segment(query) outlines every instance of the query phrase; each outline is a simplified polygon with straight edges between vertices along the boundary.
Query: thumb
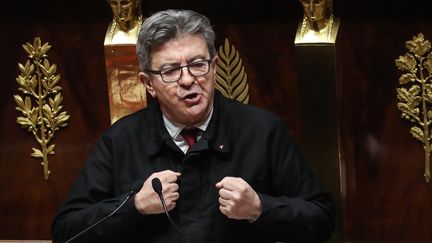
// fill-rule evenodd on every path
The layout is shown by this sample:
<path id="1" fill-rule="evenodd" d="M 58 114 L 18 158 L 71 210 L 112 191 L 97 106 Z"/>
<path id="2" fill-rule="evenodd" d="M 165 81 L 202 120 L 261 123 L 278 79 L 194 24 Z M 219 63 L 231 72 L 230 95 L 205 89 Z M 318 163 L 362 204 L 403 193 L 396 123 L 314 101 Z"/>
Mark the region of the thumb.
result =
<path id="1" fill-rule="evenodd" d="M 216 188 L 221 189 L 223 186 L 222 181 L 220 181 L 215 184 Z"/>

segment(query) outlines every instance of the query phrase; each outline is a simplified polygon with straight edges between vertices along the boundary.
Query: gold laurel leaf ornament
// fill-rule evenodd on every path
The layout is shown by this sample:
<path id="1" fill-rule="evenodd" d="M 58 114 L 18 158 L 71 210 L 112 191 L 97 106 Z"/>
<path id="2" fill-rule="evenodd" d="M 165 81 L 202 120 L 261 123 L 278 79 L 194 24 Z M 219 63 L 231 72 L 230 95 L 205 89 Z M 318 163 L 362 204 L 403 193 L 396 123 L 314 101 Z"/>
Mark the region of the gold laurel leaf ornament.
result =
<path id="1" fill-rule="evenodd" d="M 428 184 L 431 179 L 430 165 L 431 143 L 431 137 L 432 133 L 431 129 L 432 115 L 432 58 L 431 45 L 430 41 L 424 39 L 424 35 L 420 33 L 411 40 L 407 41 L 405 46 L 409 51 L 395 60 L 395 64 L 398 69 L 403 72 L 399 79 L 400 88 L 396 88 L 398 101 L 397 105 L 403 119 L 409 120 L 412 124 L 410 132 L 413 137 L 422 143 L 425 153 L 425 166 L 424 179 Z"/>
<path id="2" fill-rule="evenodd" d="M 47 53 L 52 47 L 47 43 L 41 44 L 41 39 L 37 36 L 32 44 L 28 43 L 21 45 L 28 55 L 28 59 L 25 64 L 18 63 L 18 67 L 20 72 L 16 80 L 19 85 L 18 91 L 21 91 L 21 95 L 17 94 L 13 96 L 16 103 L 16 110 L 22 114 L 16 118 L 16 122 L 24 129 L 32 133 L 37 142 L 41 148 L 32 148 L 33 152 L 31 156 L 35 158 L 42 159 L 41 163 L 43 167 L 44 179 L 48 180 L 50 174 L 48 156 L 54 154 L 55 144 L 50 144 L 54 138 L 54 134 L 61 128 L 67 126 L 67 122 L 70 117 L 66 111 L 62 111 L 63 107 L 62 105 L 63 97 L 60 92 L 61 88 L 58 84 L 61 75 L 57 74 L 57 65 L 49 63 Z"/>
<path id="3" fill-rule="evenodd" d="M 247 80 L 247 77 L 238 52 L 233 45 L 230 44 L 227 38 L 226 38 L 223 46 L 220 46 L 218 53 L 219 61 L 217 65 L 216 85 L 215 88 L 219 91 L 226 97 L 237 100 L 245 104 L 249 103 L 249 88 Z"/>

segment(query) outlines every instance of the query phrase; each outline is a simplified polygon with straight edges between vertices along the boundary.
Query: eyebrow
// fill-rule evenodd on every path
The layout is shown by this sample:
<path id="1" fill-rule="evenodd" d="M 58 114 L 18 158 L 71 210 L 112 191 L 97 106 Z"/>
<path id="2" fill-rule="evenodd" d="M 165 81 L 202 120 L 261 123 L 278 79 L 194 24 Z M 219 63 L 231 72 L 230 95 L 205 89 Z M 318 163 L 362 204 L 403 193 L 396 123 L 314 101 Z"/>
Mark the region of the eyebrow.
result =
<path id="1" fill-rule="evenodd" d="M 181 64 L 177 62 L 170 62 L 168 63 L 164 63 L 159 66 L 157 70 L 161 70 L 166 68 L 180 66 Z M 191 63 L 196 60 L 199 59 L 206 60 L 206 57 L 204 55 L 200 54 L 199 54 L 192 57 L 187 60 L 187 64 Z"/>

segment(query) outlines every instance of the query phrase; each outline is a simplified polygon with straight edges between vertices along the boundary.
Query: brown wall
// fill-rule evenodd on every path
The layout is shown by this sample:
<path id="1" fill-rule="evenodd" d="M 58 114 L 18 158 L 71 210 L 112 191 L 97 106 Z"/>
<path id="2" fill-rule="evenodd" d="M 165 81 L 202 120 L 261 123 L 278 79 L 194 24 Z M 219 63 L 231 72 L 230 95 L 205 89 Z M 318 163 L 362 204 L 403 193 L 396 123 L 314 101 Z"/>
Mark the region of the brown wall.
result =
<path id="1" fill-rule="evenodd" d="M 103 39 L 112 14 L 104 0 L 83 2 L 46 1 L 14 1 L 2 17 L 0 44 L 2 48 L 0 63 L 0 166 L 0 239 L 50 239 L 50 222 L 56 209 L 62 201 L 98 137 L 110 125 L 103 48 Z M 343 161 L 342 171 L 343 237 L 345 242 L 432 242 L 432 199 L 431 186 L 423 181 L 423 148 L 410 136 L 408 123 L 400 119 L 395 91 L 399 74 L 393 60 L 405 53 L 404 42 L 422 31 L 427 39 L 432 39 L 431 19 L 421 1 L 404 1 L 409 3 L 363 1 L 357 6 L 349 1 L 335 0 L 335 13 L 342 19 L 339 34 L 337 63 L 341 86 L 341 153 Z M 301 143 L 297 77 L 294 42 L 295 33 L 302 11 L 297 2 L 277 3 L 258 1 L 226 1 L 207 2 L 203 1 L 143 1 L 143 12 L 146 16 L 156 10 L 171 7 L 192 8 L 211 16 L 221 44 L 226 35 L 238 50 L 245 66 L 250 86 L 251 104 L 268 109 L 280 115 L 290 128 L 295 139 Z M 60 130 L 54 140 L 56 154 L 50 157 L 52 173 L 48 181 L 44 181 L 41 162 L 30 157 L 31 148 L 37 146 L 32 136 L 17 125 L 14 121 L 19 114 L 15 109 L 13 95 L 18 93 L 15 79 L 19 72 L 16 64 L 27 60 L 21 44 L 32 41 L 36 35 L 53 46 L 48 54 L 50 62 L 58 65 L 64 97 L 63 106 L 71 116 L 68 127 Z M 421 16 L 414 16 L 414 11 Z"/>
<path id="2" fill-rule="evenodd" d="M 426 184 L 423 177 L 424 169 L 424 153 L 421 143 L 411 137 L 409 130 L 411 124 L 400 118 L 400 113 L 397 109 L 396 87 L 399 87 L 398 80 L 401 72 L 396 69 L 394 60 L 406 53 L 405 42 L 420 32 L 424 33 L 426 38 L 431 40 L 432 34 L 430 27 L 431 21 L 410 19 L 405 21 L 395 20 L 377 19 L 373 23 L 353 22 L 345 24 L 342 29 L 343 39 L 341 43 L 342 95 L 341 134 L 342 156 L 345 163 L 345 186 L 343 190 L 345 231 L 346 239 L 355 242 L 432 242 L 432 193 L 430 184 Z"/>

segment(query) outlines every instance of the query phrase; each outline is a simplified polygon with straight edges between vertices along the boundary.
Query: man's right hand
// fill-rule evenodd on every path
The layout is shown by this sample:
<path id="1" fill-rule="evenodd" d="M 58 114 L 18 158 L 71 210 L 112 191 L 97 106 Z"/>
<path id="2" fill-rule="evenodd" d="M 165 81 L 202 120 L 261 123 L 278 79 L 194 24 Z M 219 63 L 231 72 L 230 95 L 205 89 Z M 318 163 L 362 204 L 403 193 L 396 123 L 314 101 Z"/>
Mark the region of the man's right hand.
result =
<path id="1" fill-rule="evenodd" d="M 179 187 L 177 183 L 177 179 L 182 174 L 169 170 L 164 171 L 156 172 L 151 175 L 144 183 L 142 187 L 139 192 L 135 196 L 135 206 L 140 213 L 144 215 L 149 214 L 158 214 L 164 212 L 162 203 L 157 193 L 153 190 L 152 183 L 152 179 L 156 177 L 160 179 L 162 186 L 162 192 L 168 211 L 174 209 L 176 205 L 176 201 L 179 197 L 179 193 L 178 191 Z"/>

